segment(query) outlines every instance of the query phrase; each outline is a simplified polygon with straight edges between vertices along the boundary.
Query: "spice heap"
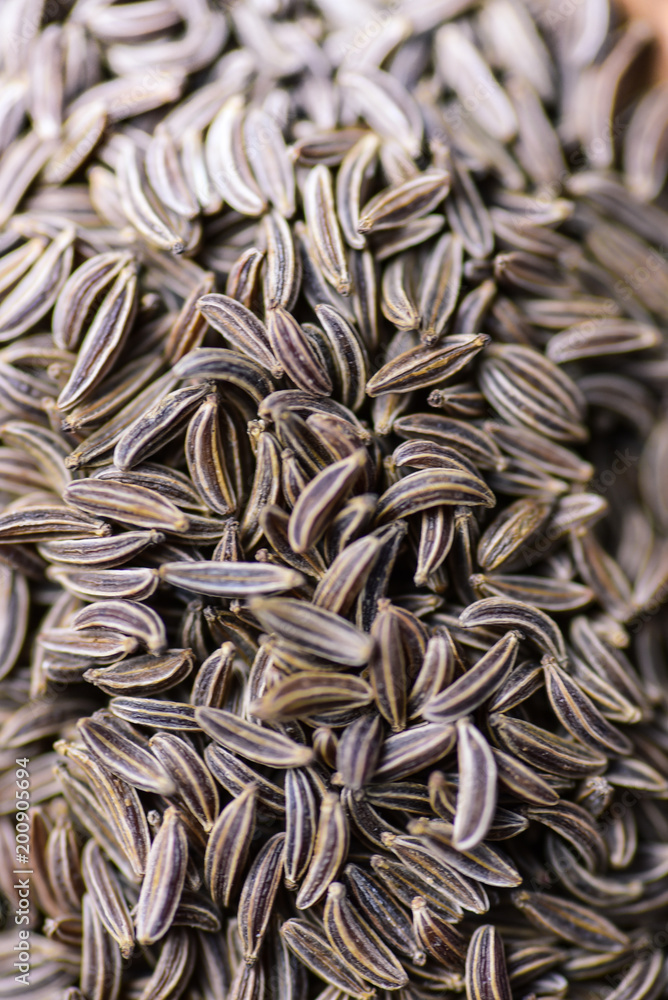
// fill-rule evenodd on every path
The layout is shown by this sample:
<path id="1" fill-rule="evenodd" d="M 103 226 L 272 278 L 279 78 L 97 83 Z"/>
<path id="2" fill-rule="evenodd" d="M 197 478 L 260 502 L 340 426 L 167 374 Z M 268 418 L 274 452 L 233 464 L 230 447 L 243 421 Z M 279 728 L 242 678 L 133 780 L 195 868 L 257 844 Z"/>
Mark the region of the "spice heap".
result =
<path id="1" fill-rule="evenodd" d="M 406 0 L 382 6 L 366 0 L 246 0 L 221 6 L 195 0 L 4 1 L 0 13 L 0 494 L 0 882 L 6 925 L 0 936 L 1 996 L 103 1000 L 326 1000 L 431 997 L 650 1000 L 665 996 L 668 877 L 668 735 L 665 596 L 668 591 L 668 362 L 662 329 L 668 318 L 668 215 L 658 204 L 668 170 L 666 88 L 636 93 L 630 83 L 651 39 L 642 24 L 613 25 L 606 0 Z"/>

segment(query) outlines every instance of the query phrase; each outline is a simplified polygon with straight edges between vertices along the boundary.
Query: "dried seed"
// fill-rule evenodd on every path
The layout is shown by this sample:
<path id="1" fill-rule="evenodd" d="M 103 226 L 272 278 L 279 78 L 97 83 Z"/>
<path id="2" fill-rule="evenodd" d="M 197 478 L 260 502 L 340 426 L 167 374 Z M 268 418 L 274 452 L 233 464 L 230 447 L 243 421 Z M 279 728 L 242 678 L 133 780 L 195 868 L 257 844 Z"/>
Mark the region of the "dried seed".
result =
<path id="1" fill-rule="evenodd" d="M 171 502 L 153 491 L 139 486 L 108 482 L 97 479 L 83 479 L 70 483 L 65 492 L 65 499 L 85 512 L 142 528 L 171 531 L 185 531 L 189 523 L 188 517 Z"/>
<path id="2" fill-rule="evenodd" d="M 82 852 L 82 873 L 89 896 L 101 921 L 108 932 L 118 944 L 123 958 L 129 958 L 134 948 L 134 930 L 129 910 L 123 892 L 122 886 L 114 870 L 109 863 L 99 845 L 93 840 L 88 840 Z"/>
<path id="3" fill-rule="evenodd" d="M 500 714 L 494 714 L 489 720 L 495 734 L 505 749 L 530 766 L 536 766 L 554 775 L 568 777 L 572 776 L 583 777 L 601 772 L 605 767 L 606 758 L 602 753 L 592 750 L 550 733 L 532 724 Z"/>
<path id="4" fill-rule="evenodd" d="M 144 656 L 134 657 L 108 667 L 87 669 L 82 678 L 95 685 L 110 695 L 123 694 L 151 695 L 160 693 L 176 686 L 190 674 L 195 662 L 191 650 L 166 650 L 161 655 L 153 653 Z M 109 601 L 104 603 L 118 603 Z"/>
<path id="5" fill-rule="evenodd" d="M 78 731 L 85 745 L 103 765 L 133 786 L 165 795 L 171 795 L 175 790 L 174 782 L 156 758 L 136 742 L 123 735 L 119 731 L 107 724 L 91 718 L 86 718 L 79 721 Z"/>
<path id="6" fill-rule="evenodd" d="M 426 720 L 434 722 L 453 722 L 474 710 L 503 684 L 515 664 L 520 638 L 519 632 L 511 631 L 502 638 L 461 677 L 435 697 L 426 703 L 421 713 Z"/>
<path id="7" fill-rule="evenodd" d="M 331 174 L 327 167 L 321 164 L 310 169 L 305 184 L 303 193 L 306 222 L 323 273 L 327 281 L 342 295 L 346 296 L 350 294 L 351 284 L 344 248 L 336 212 Z"/>
<path id="8" fill-rule="evenodd" d="M 135 315 L 136 305 L 137 279 L 136 266 L 132 260 L 120 270 L 111 288 L 105 297 L 83 339 L 76 363 L 66 384 L 58 398 L 58 405 L 61 411 L 66 412 L 85 399 L 99 383 L 117 357 L 127 337 Z"/>
<path id="9" fill-rule="evenodd" d="M 379 716 L 363 715 L 345 729 L 339 741 L 336 754 L 336 762 L 337 774 L 343 785 L 352 790 L 359 790 L 369 783 L 375 771 L 382 744 L 382 725 Z"/>
<path id="10" fill-rule="evenodd" d="M 466 505 L 492 507 L 495 503 L 494 496 L 481 479 L 464 470 L 450 468 L 446 470 L 440 469 L 427 469 L 409 474 L 392 485 L 379 498 L 376 514 L 376 521 L 385 522 L 400 517 L 406 517 L 424 510 L 444 504 L 462 506 Z"/>
<path id="11" fill-rule="evenodd" d="M 268 312 L 267 325 L 269 340 L 273 351 L 286 373 L 300 389 L 320 395 L 329 395 L 332 391 L 332 384 L 328 373 L 310 340 L 301 326 L 283 306 L 277 305 Z"/>
<path id="12" fill-rule="evenodd" d="M 210 831 L 218 815 L 219 809 L 219 800 L 217 788 L 209 772 L 196 752 L 181 738 L 169 733 L 157 733 L 149 739 L 149 747 L 175 783 L 179 797 L 198 820 L 205 831 Z"/>
<path id="13" fill-rule="evenodd" d="M 548 932 L 589 950 L 620 951 L 628 942 L 628 937 L 614 926 L 611 922 L 580 905 L 558 897 L 549 895 L 519 891 L 513 895 L 513 902 L 527 917 L 535 925 Z"/>
<path id="14" fill-rule="evenodd" d="M 351 665 L 363 665 L 368 661 L 372 650 L 372 640 L 336 614 L 292 599 L 285 598 L 271 599 L 257 598 L 251 600 L 250 606 L 253 613 L 269 632 L 274 632 L 308 652 L 336 662 Z"/>
<path id="15" fill-rule="evenodd" d="M 358 449 L 349 456 L 338 462 L 333 463 L 319 473 L 301 493 L 292 511 L 288 528 L 288 536 L 291 546 L 296 552 L 303 553 L 320 540 L 335 510 L 345 500 L 355 484 L 366 461 L 366 450 Z"/>
<path id="16" fill-rule="evenodd" d="M 329 887 L 324 911 L 323 920 L 327 936 L 332 946 L 339 954 L 346 965 L 353 969 L 361 977 L 377 986 L 393 989 L 406 985 L 408 977 L 401 965 L 389 949 L 372 929 L 355 911 L 348 901 L 345 886 L 339 882 L 333 882 Z"/>
<path id="17" fill-rule="evenodd" d="M 286 821 L 284 866 L 286 888 L 295 890 L 310 863 L 315 845 L 317 823 L 317 814 L 315 797 L 307 773 L 300 769 L 293 769 L 286 772 L 285 781 L 285 807 Z"/>
<path id="18" fill-rule="evenodd" d="M 323 896 L 343 865 L 348 851 L 350 835 L 346 815 L 338 795 L 328 791 L 322 798 L 314 847 L 309 865 L 296 898 L 297 909 L 307 909 L 319 901 Z"/>
<path id="19" fill-rule="evenodd" d="M 427 723 L 410 727 L 401 732 L 393 735 L 385 740 L 375 774 L 375 779 L 388 781 L 402 779 L 443 758 L 454 748 L 456 740 L 456 730 L 452 724 Z"/>
<path id="20" fill-rule="evenodd" d="M 243 947 L 244 961 L 251 966 L 257 959 L 272 914 L 272 910 L 279 887 L 282 874 L 285 851 L 285 833 L 278 833 L 267 842 L 257 856 L 246 878 L 241 891 L 238 913 L 239 929 Z"/>
<path id="21" fill-rule="evenodd" d="M 321 714 L 366 707 L 373 699 L 372 688 L 362 679 L 346 674 L 313 670 L 305 671 L 279 681 L 250 706 L 251 714 L 260 719 L 275 722 L 317 716 Z"/>
<path id="22" fill-rule="evenodd" d="M 246 305 L 229 296 L 211 293 L 201 297 L 197 303 L 198 308 L 214 328 L 235 348 L 271 372 L 274 377 L 281 378 L 283 371 L 271 348 L 267 331 L 262 323 Z"/>
<path id="23" fill-rule="evenodd" d="M 421 896 L 412 899 L 413 924 L 416 936 L 425 949 L 436 961 L 449 968 L 461 968 L 466 956 L 466 940 L 463 934 L 436 913 L 430 910 L 426 902 Z"/>
<path id="24" fill-rule="evenodd" d="M 307 921 L 293 918 L 284 922 L 281 927 L 280 933 L 290 949 L 313 973 L 336 989 L 358 1000 L 369 1000 L 374 994 L 373 990 L 367 988 L 361 978 L 350 967 L 342 965 L 340 956 L 330 945 L 323 931 Z"/>
<path id="25" fill-rule="evenodd" d="M 492 925 L 484 925 L 476 929 L 470 941 L 466 957 L 465 979 L 467 1000 L 487 1000 L 492 997 L 501 1000 L 508 1000 L 512 996 L 511 985 L 506 964 L 502 939 L 498 930 Z"/>
<path id="26" fill-rule="evenodd" d="M 497 790 L 497 774 L 495 760 L 488 743 L 478 729 L 465 719 L 458 719 L 457 724 L 457 741 L 459 782 L 453 831 L 453 844 L 459 849 L 465 851 L 475 847 L 484 839 L 491 824 L 496 806 Z"/>
<path id="27" fill-rule="evenodd" d="M 404 393 L 429 386 L 446 380 L 472 361 L 475 356 L 489 341 L 485 334 L 469 334 L 448 338 L 437 347 L 422 345 L 411 348 L 395 357 L 380 369 L 367 383 L 366 391 L 368 395 L 373 397 L 386 392 Z"/>
<path id="28" fill-rule="evenodd" d="M 166 650 L 167 640 L 165 624 L 156 611 L 144 605 L 128 601 L 105 601 L 90 605 L 78 612 L 72 619 L 72 628 L 79 630 L 91 628 L 111 628 L 138 639 L 144 643 L 150 653 L 161 653 Z"/>
<path id="29" fill-rule="evenodd" d="M 431 212 L 449 192 L 450 178 L 446 171 L 433 170 L 417 174 L 404 182 L 380 192 L 360 209 L 357 232 L 364 235 L 370 232 L 402 226 Z"/>
<path id="30" fill-rule="evenodd" d="M 614 754 L 629 754 L 632 750 L 632 743 L 624 734 L 609 723 L 601 714 L 594 704 L 580 688 L 575 679 L 549 657 L 544 657 L 542 662 L 545 674 L 546 690 L 555 714 L 564 727 L 579 741 L 597 750 L 601 749 Z"/>
<path id="31" fill-rule="evenodd" d="M 206 594 L 211 596 L 248 597 L 253 595 L 277 593 L 300 586 L 304 578 L 296 571 L 279 566 L 263 563 L 228 562 L 218 561 L 200 561 L 190 563 L 182 562 L 162 564 L 159 571 L 160 579 L 191 592 Z"/>
<path id="32" fill-rule="evenodd" d="M 364 188 L 373 172 L 379 145 L 378 137 L 373 133 L 366 133 L 346 151 L 337 174 L 336 191 L 337 213 L 343 234 L 349 246 L 359 250 L 365 249 L 366 241 L 359 231 L 361 204 Z"/>
<path id="33" fill-rule="evenodd" d="M 271 781 L 233 754 L 211 743 L 205 750 L 204 755 L 207 766 L 218 782 L 233 796 L 239 796 L 250 783 L 256 787 L 258 802 L 271 812 L 281 815 L 286 812 L 285 795 L 283 788 Z"/>
<path id="34" fill-rule="evenodd" d="M 136 919 L 137 943 L 144 945 L 151 944 L 163 937 L 170 927 L 179 902 L 185 881 L 188 851 L 185 829 L 175 808 L 170 806 L 164 814 L 160 828 L 151 847 L 137 906 Z"/>
<path id="35" fill-rule="evenodd" d="M 282 734 L 241 719 L 228 711 L 213 708 L 197 707 L 195 711 L 195 718 L 200 725 L 213 739 L 224 747 L 237 753 L 249 760 L 279 768 L 304 766 L 312 761 L 313 755 L 309 747 L 301 746 Z"/>

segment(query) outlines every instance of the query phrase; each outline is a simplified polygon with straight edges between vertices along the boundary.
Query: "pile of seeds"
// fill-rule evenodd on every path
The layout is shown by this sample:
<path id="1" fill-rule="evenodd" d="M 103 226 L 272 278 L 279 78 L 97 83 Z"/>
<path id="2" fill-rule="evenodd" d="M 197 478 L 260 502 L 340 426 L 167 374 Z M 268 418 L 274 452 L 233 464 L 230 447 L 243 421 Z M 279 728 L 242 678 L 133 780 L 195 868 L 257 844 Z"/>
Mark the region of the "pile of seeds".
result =
<path id="1" fill-rule="evenodd" d="M 614 25 L 606 0 L 312 0 L 145 0 L 3 1 L 0 11 L 0 494 L 0 902 L 0 996 L 100 1000 L 362 1000 L 396 991 L 400 998 L 655 1000 L 666 995 L 668 879 L 668 635 L 662 603 L 668 593 L 668 357 L 661 328 L 668 319 L 668 215 L 657 205 L 668 171 L 666 87 L 636 90 L 650 39 L 642 24 Z"/>

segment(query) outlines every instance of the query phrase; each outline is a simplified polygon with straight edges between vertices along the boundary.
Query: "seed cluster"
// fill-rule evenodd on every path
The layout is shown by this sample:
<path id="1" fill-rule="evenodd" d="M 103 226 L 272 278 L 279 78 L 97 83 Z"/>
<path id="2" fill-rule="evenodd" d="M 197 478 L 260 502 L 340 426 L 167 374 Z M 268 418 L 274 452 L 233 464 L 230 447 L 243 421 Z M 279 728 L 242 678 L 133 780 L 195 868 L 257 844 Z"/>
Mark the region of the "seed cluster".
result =
<path id="1" fill-rule="evenodd" d="M 665 88 L 632 95 L 631 71 L 651 40 L 642 24 L 614 25 L 606 0 L 407 0 L 387 6 L 355 0 L 137 0 L 78 0 L 72 5 L 5 0 L 0 13 L 0 715 L 1 996 L 53 1000 L 365 1000 L 395 992 L 400 1000 L 563 1000 L 661 1000 L 668 987 L 668 690 L 665 598 L 668 591 L 667 214 L 658 204 L 668 170 Z M 29 774 L 30 986 L 16 986 L 16 780 L 18 760 Z"/>

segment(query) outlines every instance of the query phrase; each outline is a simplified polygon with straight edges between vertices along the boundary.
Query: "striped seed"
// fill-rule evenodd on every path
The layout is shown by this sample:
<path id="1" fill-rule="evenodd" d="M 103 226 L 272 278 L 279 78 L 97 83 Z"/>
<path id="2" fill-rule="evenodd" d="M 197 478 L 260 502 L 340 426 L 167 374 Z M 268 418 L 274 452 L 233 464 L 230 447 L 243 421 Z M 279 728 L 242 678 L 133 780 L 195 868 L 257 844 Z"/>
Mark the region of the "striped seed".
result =
<path id="1" fill-rule="evenodd" d="M 242 873 L 246 863 L 250 844 L 255 827 L 256 817 L 257 789 L 255 785 L 250 784 L 222 810 L 216 821 L 210 830 L 204 861 L 204 870 L 205 880 L 213 902 L 222 908 L 227 908 L 239 888 Z"/>
<path id="2" fill-rule="evenodd" d="M 510 1000 L 512 992 L 504 951 L 503 942 L 499 931 L 492 925 L 484 925 L 476 929 L 469 943 L 466 958 L 465 980 L 467 1000 Z"/>
<path id="3" fill-rule="evenodd" d="M 325 894 L 331 882 L 335 879 L 345 860 L 348 851 L 350 834 L 345 811 L 337 794 L 328 791 L 322 798 L 314 847 L 309 865 L 296 898 L 297 909 L 307 909 L 319 901 Z"/>
<path id="4" fill-rule="evenodd" d="M 197 722 L 217 743 L 249 760 L 276 768 L 297 767 L 306 765 L 312 761 L 313 755 L 310 748 L 301 746 L 282 734 L 237 717 L 234 713 L 220 709 L 197 707 L 194 712 Z"/>
<path id="5" fill-rule="evenodd" d="M 140 945 L 149 945 L 163 937 L 168 931 L 179 903 L 185 880 L 188 855 L 188 848 L 185 830 L 175 807 L 169 807 L 164 814 L 160 828 L 152 844 L 140 893 L 135 917 L 137 940 Z"/>
<path id="6" fill-rule="evenodd" d="M 259 852 L 247 875 L 241 891 L 238 911 L 239 931 L 242 941 L 244 961 L 250 966 L 256 962 L 272 915 L 272 911 L 282 876 L 285 851 L 285 833 L 278 833 L 271 838 Z"/>
<path id="7" fill-rule="evenodd" d="M 480 731 L 468 721 L 460 718 L 457 722 L 457 740 L 459 787 L 457 796 L 453 834 L 453 844 L 463 851 L 476 847 L 485 838 L 493 819 L 497 796 L 497 773 L 495 761 L 489 745 Z"/>

